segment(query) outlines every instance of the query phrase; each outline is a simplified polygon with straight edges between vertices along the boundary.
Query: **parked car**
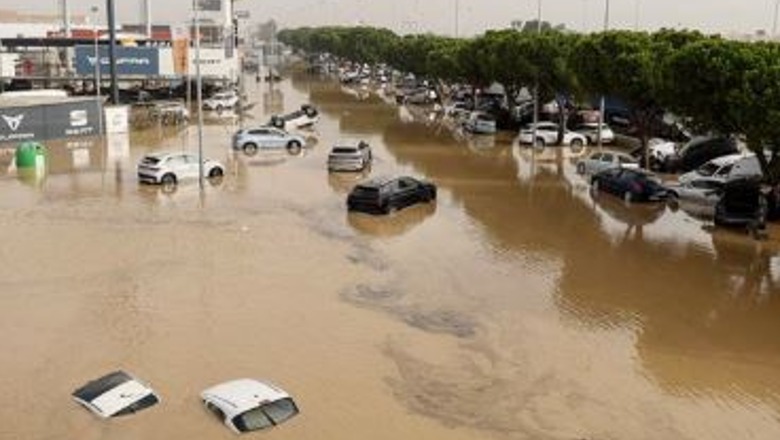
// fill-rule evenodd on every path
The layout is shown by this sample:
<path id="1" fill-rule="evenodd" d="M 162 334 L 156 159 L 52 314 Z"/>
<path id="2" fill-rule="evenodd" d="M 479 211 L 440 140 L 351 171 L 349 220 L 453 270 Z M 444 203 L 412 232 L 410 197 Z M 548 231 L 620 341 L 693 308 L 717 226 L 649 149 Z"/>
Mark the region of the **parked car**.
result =
<path id="1" fill-rule="evenodd" d="M 328 158 L 328 167 L 329 171 L 361 171 L 370 166 L 372 159 L 372 153 L 369 144 L 364 141 L 340 141 L 332 148 Z"/>
<path id="2" fill-rule="evenodd" d="M 465 130 L 475 134 L 495 134 L 497 130 L 496 125 L 496 119 L 488 113 L 479 111 L 471 112 L 468 118 L 463 124 Z"/>
<path id="3" fill-rule="evenodd" d="M 714 206 L 720 200 L 725 181 L 719 178 L 713 177 L 700 177 L 678 182 L 668 186 L 669 194 L 669 198 L 674 201 L 681 200 L 710 206 Z"/>
<path id="4" fill-rule="evenodd" d="M 739 153 L 737 146 L 733 139 L 722 137 L 699 137 L 693 139 L 673 154 L 666 157 L 663 163 L 663 169 L 668 172 L 687 172 L 697 168 L 714 158 Z"/>
<path id="5" fill-rule="evenodd" d="M 250 156 L 255 155 L 260 150 L 274 150 L 285 149 L 292 154 L 298 154 L 303 146 L 306 144 L 305 139 L 301 136 L 289 133 L 276 127 L 263 126 L 261 127 L 240 130 L 234 134 L 232 144 L 234 150 L 239 150 Z"/>
<path id="6" fill-rule="evenodd" d="M 351 191 L 347 199 L 347 206 L 349 211 L 358 211 L 373 214 L 387 214 L 417 203 L 423 203 L 435 201 L 437 194 L 436 186 L 431 183 L 408 177 L 402 177 L 392 178 L 385 177 L 373 179 L 358 185 Z"/>
<path id="7" fill-rule="evenodd" d="M 660 201 L 666 199 L 668 191 L 661 183 L 657 177 L 643 170 L 626 168 L 610 168 L 593 176 L 591 180 L 591 187 L 593 191 L 597 193 L 602 191 L 622 197 L 624 201 L 628 202 L 641 201 Z"/>
<path id="8" fill-rule="evenodd" d="M 190 118 L 190 114 L 189 110 L 184 103 L 177 101 L 159 101 L 152 104 L 150 111 L 150 115 L 153 119 L 158 120 L 164 125 L 177 125 L 187 123 Z"/>
<path id="9" fill-rule="evenodd" d="M 704 177 L 711 177 L 725 182 L 727 180 L 739 177 L 762 177 L 762 171 L 757 157 L 753 154 L 735 154 L 731 155 L 723 156 L 711 160 L 694 170 L 684 174 L 678 178 L 681 183 Z"/>
<path id="10" fill-rule="evenodd" d="M 586 137 L 587 141 L 590 145 L 598 145 L 599 127 L 598 121 L 594 123 L 583 123 L 577 126 L 574 131 L 581 134 Z M 601 125 L 601 138 L 602 144 L 609 144 L 613 143 L 615 139 L 615 135 L 611 128 L 606 124 Z"/>
<path id="11" fill-rule="evenodd" d="M 678 148 L 677 144 L 674 142 L 659 138 L 651 138 L 647 144 L 647 151 L 649 154 L 649 169 L 656 171 L 663 171 L 663 167 L 668 157 L 670 157 L 675 154 Z M 630 152 L 638 161 L 641 167 L 646 167 L 648 162 L 645 158 L 645 151 L 641 146 Z"/>
<path id="12" fill-rule="evenodd" d="M 576 169 L 579 174 L 595 174 L 609 168 L 621 167 L 628 168 L 639 168 L 638 161 L 632 156 L 626 153 L 615 151 L 605 150 L 607 151 L 599 151 L 591 153 L 588 157 L 581 159 L 577 162 Z"/>
<path id="13" fill-rule="evenodd" d="M 539 122 L 536 126 L 537 128 L 536 132 L 537 144 L 541 146 L 550 145 L 556 145 L 558 138 L 559 125 L 553 122 Z M 579 147 L 587 144 L 587 140 L 584 135 L 565 129 L 564 133 L 562 145 L 567 146 Z M 533 123 L 520 130 L 519 142 L 525 144 L 533 144 Z"/>
<path id="14" fill-rule="evenodd" d="M 203 101 L 202 105 L 204 110 L 212 110 L 220 112 L 226 109 L 234 108 L 238 106 L 240 100 L 238 96 L 235 92 L 221 92 L 215 94 Z"/>
<path id="15" fill-rule="evenodd" d="M 778 190 L 764 184 L 760 178 L 752 177 L 743 177 L 727 181 L 723 188 L 722 196 L 716 205 L 714 221 L 716 225 L 739 227 L 746 227 L 753 230 L 764 229 L 767 220 L 776 218 L 780 212 L 780 203 Z"/>
<path id="16" fill-rule="evenodd" d="M 466 119 L 471 115 L 473 106 L 466 102 L 456 101 L 449 106 L 445 108 L 445 114 L 455 119 Z"/>
<path id="17" fill-rule="evenodd" d="M 310 105 L 302 105 L 299 110 L 285 115 L 276 115 L 272 116 L 269 125 L 285 130 L 307 128 L 312 126 L 319 122 L 319 113 L 316 108 Z"/>
<path id="18" fill-rule="evenodd" d="M 147 385 L 138 379 L 123 371 L 116 371 L 89 382 L 71 393 L 74 400 L 101 418 L 106 418 L 130 415 L 155 405 L 160 402 L 159 396 Z"/>
<path id="19" fill-rule="evenodd" d="M 197 155 L 185 152 L 160 152 L 144 155 L 137 165 L 137 172 L 140 183 L 174 185 L 186 179 L 198 179 L 200 171 L 200 167 Z M 210 178 L 221 178 L 225 172 L 225 168 L 221 163 L 204 157 L 203 163 L 204 175 Z"/>
<path id="20" fill-rule="evenodd" d="M 251 379 L 239 379 L 214 386 L 202 392 L 201 397 L 207 409 L 213 413 L 229 428 L 236 433 L 243 433 L 265 429 L 277 426 L 287 421 L 299 413 L 297 405 L 288 393 L 274 385 L 267 382 Z"/>

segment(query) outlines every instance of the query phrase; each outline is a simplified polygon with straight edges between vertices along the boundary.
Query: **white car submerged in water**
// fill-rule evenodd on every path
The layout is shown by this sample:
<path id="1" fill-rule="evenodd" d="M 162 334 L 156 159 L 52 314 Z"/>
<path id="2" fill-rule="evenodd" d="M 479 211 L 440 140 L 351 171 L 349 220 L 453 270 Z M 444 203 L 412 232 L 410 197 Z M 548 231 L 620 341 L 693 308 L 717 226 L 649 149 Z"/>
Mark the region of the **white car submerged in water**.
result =
<path id="1" fill-rule="evenodd" d="M 184 180 L 199 178 L 200 170 L 197 154 L 182 152 L 159 152 L 145 155 L 140 161 L 137 167 L 138 179 L 142 183 L 169 185 L 175 185 Z M 203 158 L 204 176 L 215 179 L 223 176 L 226 168 L 220 163 L 211 159 Z"/>
<path id="2" fill-rule="evenodd" d="M 122 371 L 117 371 L 94 380 L 75 390 L 72 394 L 74 400 L 101 418 L 107 418 L 128 415 L 135 413 L 155 405 L 161 400 L 150 387 L 134 377 Z"/>
<path id="3" fill-rule="evenodd" d="M 243 433 L 270 428 L 281 424 L 299 413 L 299 409 L 289 394 L 272 384 L 254 379 L 239 379 L 214 386 L 202 392 L 201 397 L 207 409 L 213 412 L 228 428 L 237 433 Z"/>
<path id="4" fill-rule="evenodd" d="M 285 115 L 274 115 L 269 122 L 270 125 L 283 130 L 287 130 L 309 128 L 313 126 L 319 122 L 319 112 L 313 106 L 307 105 L 303 105 L 299 110 Z"/>

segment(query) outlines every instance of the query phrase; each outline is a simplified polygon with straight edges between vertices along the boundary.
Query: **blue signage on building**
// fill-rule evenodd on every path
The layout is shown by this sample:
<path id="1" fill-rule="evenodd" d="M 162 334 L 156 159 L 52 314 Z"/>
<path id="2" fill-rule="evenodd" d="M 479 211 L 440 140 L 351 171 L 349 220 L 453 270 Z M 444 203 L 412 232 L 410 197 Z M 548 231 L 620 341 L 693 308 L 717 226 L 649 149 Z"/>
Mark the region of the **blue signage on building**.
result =
<path id="1" fill-rule="evenodd" d="M 116 46 L 117 70 L 117 74 L 123 76 L 148 76 L 159 75 L 160 71 L 160 67 L 159 52 L 157 48 L 151 47 L 136 47 Z M 75 49 L 75 64 L 77 74 L 83 76 L 93 76 L 95 69 L 95 63 L 96 59 L 94 46 L 77 46 Z M 102 46 L 99 48 L 100 60 L 100 69 L 101 75 L 108 75 L 110 72 L 110 62 L 108 52 L 108 47 Z"/>

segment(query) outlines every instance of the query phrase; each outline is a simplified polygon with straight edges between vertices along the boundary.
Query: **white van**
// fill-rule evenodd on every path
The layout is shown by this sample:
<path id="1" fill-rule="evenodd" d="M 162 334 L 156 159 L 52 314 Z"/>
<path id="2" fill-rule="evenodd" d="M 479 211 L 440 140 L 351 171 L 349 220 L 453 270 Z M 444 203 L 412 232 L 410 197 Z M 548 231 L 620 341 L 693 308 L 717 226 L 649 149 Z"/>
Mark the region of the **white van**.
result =
<path id="1" fill-rule="evenodd" d="M 762 172 L 759 161 L 755 154 L 750 153 L 748 154 L 736 154 L 719 157 L 711 160 L 693 171 L 684 174 L 679 177 L 680 184 L 684 184 L 703 177 L 716 179 L 726 181 L 738 177 L 761 176 Z"/>

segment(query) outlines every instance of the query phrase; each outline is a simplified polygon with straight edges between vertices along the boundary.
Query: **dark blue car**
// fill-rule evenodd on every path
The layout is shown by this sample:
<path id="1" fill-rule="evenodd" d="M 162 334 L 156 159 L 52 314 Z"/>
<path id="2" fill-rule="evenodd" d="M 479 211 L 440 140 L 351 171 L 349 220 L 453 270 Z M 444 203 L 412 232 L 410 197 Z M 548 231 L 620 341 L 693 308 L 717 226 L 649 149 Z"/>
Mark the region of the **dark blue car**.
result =
<path id="1" fill-rule="evenodd" d="M 642 201 L 661 201 L 666 199 L 668 195 L 668 191 L 654 175 L 642 170 L 623 168 L 610 168 L 594 175 L 591 180 L 591 187 L 594 192 L 598 192 L 602 191 L 608 193 L 613 194 L 622 198 L 627 202 Z"/>

